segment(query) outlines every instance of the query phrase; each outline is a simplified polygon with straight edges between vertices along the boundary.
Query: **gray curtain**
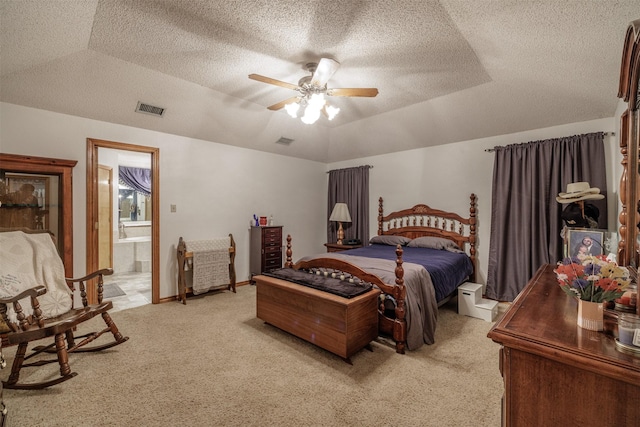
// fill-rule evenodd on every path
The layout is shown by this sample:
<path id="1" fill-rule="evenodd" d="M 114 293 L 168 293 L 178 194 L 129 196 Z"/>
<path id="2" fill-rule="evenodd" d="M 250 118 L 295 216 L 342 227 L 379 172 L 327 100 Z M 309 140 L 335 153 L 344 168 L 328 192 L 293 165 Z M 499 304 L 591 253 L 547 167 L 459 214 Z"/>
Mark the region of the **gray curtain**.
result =
<path id="1" fill-rule="evenodd" d="M 343 223 L 343 227 L 345 235 L 345 240 L 352 239 L 360 239 L 365 245 L 369 240 L 369 171 L 370 165 L 356 167 L 343 169 L 333 170 L 329 172 L 328 186 L 327 227 L 327 242 L 333 243 L 337 241 L 337 236 L 338 224 L 328 220 L 336 202 L 347 203 L 352 221 L 351 223 Z"/>
<path id="2" fill-rule="evenodd" d="M 513 301 L 541 265 L 556 262 L 563 257 L 563 241 L 560 235 L 563 227 L 561 215 L 564 206 L 556 201 L 556 196 L 561 192 L 565 192 L 567 183 L 586 181 L 593 187 L 598 187 L 605 196 L 604 200 L 588 202 L 597 206 L 600 212 L 598 227 L 607 229 L 607 193 L 604 148 L 604 134 L 601 132 L 519 144 L 495 148 L 492 195 L 491 227 L 486 296 L 501 301 Z"/>

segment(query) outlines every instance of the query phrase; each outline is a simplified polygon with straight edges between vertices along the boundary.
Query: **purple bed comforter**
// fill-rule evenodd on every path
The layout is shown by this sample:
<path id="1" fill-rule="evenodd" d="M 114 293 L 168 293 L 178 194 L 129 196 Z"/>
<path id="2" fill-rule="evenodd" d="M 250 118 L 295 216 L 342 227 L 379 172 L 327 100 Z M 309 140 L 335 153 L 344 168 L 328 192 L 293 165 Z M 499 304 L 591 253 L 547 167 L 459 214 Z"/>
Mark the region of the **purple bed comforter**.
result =
<path id="1" fill-rule="evenodd" d="M 440 250 L 423 248 L 403 247 L 403 258 L 404 278 L 406 290 L 407 349 L 416 350 L 424 344 L 433 344 L 437 319 L 438 303 L 452 293 L 472 272 L 472 263 L 467 255 Z M 312 258 L 338 258 L 355 265 L 379 277 L 387 283 L 395 283 L 395 274 L 396 260 L 395 247 L 386 245 L 371 245 L 363 248 L 335 253 L 331 253 L 301 258 L 304 260 Z"/>
<path id="2" fill-rule="evenodd" d="M 473 267 L 469 256 L 463 253 L 458 253 L 428 248 L 408 247 L 403 248 L 403 261 L 418 264 L 424 267 L 431 277 L 435 291 L 436 301 L 439 303 L 455 291 L 460 284 L 472 273 Z M 365 257 L 386 259 L 396 261 L 395 247 L 387 245 L 374 244 L 365 247 L 344 252 L 350 256 L 361 256 Z"/>

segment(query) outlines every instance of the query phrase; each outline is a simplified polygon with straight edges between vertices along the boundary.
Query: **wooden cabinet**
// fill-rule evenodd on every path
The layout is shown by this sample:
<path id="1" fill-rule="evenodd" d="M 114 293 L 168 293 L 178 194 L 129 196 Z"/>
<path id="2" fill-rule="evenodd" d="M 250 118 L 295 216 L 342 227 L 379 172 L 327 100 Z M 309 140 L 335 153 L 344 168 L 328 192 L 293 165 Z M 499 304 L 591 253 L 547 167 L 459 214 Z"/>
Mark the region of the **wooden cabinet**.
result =
<path id="1" fill-rule="evenodd" d="M 251 280 L 256 275 L 282 267 L 282 226 L 266 226 L 258 227 L 252 226 L 250 238 L 250 270 Z"/>
<path id="2" fill-rule="evenodd" d="M 325 245 L 327 249 L 327 253 L 344 251 L 352 249 L 360 248 L 362 247 L 361 243 L 360 245 L 348 245 L 346 244 L 328 243 L 323 244 Z"/>
<path id="3" fill-rule="evenodd" d="M 586 330 L 577 326 L 577 301 L 567 296 L 558 286 L 552 264 L 541 267 L 504 315 L 487 334 L 494 341 L 502 345 L 500 352 L 500 369 L 505 385 L 503 401 L 503 426 L 637 426 L 640 422 L 640 357 L 616 351 L 614 336 L 605 333 Z"/>
<path id="4" fill-rule="evenodd" d="M 63 263 L 66 277 L 73 277 L 73 217 L 72 194 L 72 171 L 78 161 L 0 153 L 0 228 L 9 229 L 44 229 L 52 234 Z"/>

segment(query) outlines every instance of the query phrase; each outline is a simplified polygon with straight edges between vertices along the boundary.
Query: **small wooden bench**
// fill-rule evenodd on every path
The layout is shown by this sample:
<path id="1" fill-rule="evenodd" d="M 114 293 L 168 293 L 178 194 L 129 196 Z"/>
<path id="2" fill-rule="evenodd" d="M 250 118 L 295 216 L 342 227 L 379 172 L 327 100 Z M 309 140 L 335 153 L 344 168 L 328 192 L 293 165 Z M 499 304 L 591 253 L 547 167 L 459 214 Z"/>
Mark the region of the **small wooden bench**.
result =
<path id="1" fill-rule="evenodd" d="M 361 295 L 349 299 L 288 281 L 263 275 L 258 275 L 253 277 L 257 287 L 257 317 L 266 322 L 335 354 L 351 364 L 350 357 L 363 348 L 378 336 L 378 298 L 380 291 L 375 288 Z"/>
<path id="2" fill-rule="evenodd" d="M 187 250 L 186 243 L 184 239 L 180 236 L 177 248 L 178 274 L 177 282 L 178 286 L 178 300 L 186 305 L 186 294 L 192 292 L 192 288 L 187 286 L 186 281 L 186 271 L 193 268 L 193 252 Z M 228 249 L 229 255 L 229 283 L 226 285 L 222 285 L 217 289 L 222 289 L 226 287 L 226 289 L 236 293 L 236 276 L 235 265 L 236 245 L 232 234 L 229 234 L 230 244 Z"/>

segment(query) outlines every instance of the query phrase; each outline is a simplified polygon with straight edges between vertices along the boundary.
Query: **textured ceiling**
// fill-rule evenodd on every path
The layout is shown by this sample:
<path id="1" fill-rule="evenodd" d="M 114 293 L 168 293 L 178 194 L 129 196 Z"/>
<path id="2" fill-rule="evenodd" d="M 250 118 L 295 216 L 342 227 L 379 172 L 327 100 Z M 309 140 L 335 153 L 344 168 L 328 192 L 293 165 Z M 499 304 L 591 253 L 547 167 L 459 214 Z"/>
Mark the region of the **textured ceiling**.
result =
<path id="1" fill-rule="evenodd" d="M 607 1 L 393 0 L 389 1 L 281 0 L 180 1 L 98 0 L 58 1 L 0 0 L 0 101 L 216 142 L 325 162 L 367 156 L 613 116 L 617 103 L 617 79 L 624 36 L 628 23 L 640 17 L 640 4 L 637 0 Z M 328 87 L 377 87 L 380 92 L 376 98 L 331 98 L 331 103 L 341 108 L 341 114 L 330 123 L 323 116 L 315 125 L 305 125 L 282 112 L 271 112 L 266 107 L 297 94 L 291 90 L 247 79 L 252 72 L 295 84 L 307 73 L 303 66 L 322 57 L 332 57 L 342 64 L 329 82 Z M 158 118 L 133 112 L 138 101 L 165 108 L 165 117 Z M 289 147 L 274 142 L 282 136 L 295 140 Z"/>

